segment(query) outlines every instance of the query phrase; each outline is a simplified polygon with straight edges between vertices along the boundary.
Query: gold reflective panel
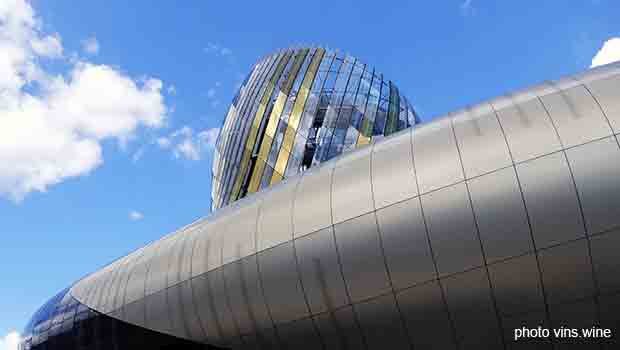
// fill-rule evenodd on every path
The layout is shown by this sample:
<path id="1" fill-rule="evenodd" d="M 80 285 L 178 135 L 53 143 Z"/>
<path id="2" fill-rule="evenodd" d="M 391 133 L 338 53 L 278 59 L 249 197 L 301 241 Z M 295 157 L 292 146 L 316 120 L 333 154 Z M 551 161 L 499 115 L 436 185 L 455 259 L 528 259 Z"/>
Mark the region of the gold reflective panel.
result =
<path id="1" fill-rule="evenodd" d="M 284 174 L 294 142 L 298 126 L 308 97 L 318 69 L 325 53 L 325 49 L 319 48 L 316 52 L 301 85 L 300 90 L 295 101 L 295 102 L 284 137 L 282 145 L 276 161 L 274 174 L 272 176 L 270 183 L 273 184 L 279 182 L 283 177 L 279 174 Z"/>
<path id="2" fill-rule="evenodd" d="M 238 198 L 242 183 L 249 165 L 253 147 L 256 141 L 259 126 L 266 109 L 269 100 L 277 82 L 284 70 L 293 52 L 288 51 L 278 64 L 275 71 L 271 77 L 264 92 L 254 118 L 251 130 L 246 142 L 243 155 L 241 160 L 233 189 L 228 201 L 234 201 Z"/>
<path id="3" fill-rule="evenodd" d="M 279 93 L 268 120 L 264 136 L 259 149 L 258 159 L 252 172 L 251 179 L 248 188 L 248 193 L 256 192 L 259 189 L 265 166 L 277 128 L 280 116 L 283 110 L 289 94 L 295 80 L 309 50 L 305 49 L 298 53 L 294 61 L 287 78 L 283 85 L 283 89 Z"/>

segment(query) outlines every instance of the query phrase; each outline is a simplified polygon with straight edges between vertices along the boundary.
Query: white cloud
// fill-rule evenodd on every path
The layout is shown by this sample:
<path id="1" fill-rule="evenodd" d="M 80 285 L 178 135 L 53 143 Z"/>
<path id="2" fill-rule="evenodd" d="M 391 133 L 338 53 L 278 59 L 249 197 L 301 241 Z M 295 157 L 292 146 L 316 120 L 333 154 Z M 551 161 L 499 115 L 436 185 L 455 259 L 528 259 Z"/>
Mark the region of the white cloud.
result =
<path id="1" fill-rule="evenodd" d="M 199 140 L 200 143 L 208 147 L 214 148 L 220 129 L 218 128 L 210 128 L 203 131 L 199 132 L 197 136 Z"/>
<path id="2" fill-rule="evenodd" d="M 90 37 L 82 41 L 82 49 L 85 53 L 93 55 L 95 55 L 99 53 L 100 48 L 98 40 L 94 37 Z"/>
<path id="3" fill-rule="evenodd" d="M 167 89 L 168 94 L 171 95 L 176 95 L 176 93 L 177 91 L 175 86 L 173 85 L 169 85 Z"/>
<path id="4" fill-rule="evenodd" d="M 160 137 L 155 141 L 161 149 L 171 149 L 175 159 L 184 159 L 194 161 L 202 160 L 204 153 L 209 151 L 214 147 L 220 128 L 210 128 L 197 132 L 187 126 L 185 126 L 171 133 L 167 136 Z"/>
<path id="5" fill-rule="evenodd" d="M 171 144 L 171 140 L 169 138 L 165 137 L 160 137 L 156 139 L 156 143 L 162 148 L 165 149 L 169 148 Z"/>
<path id="6" fill-rule="evenodd" d="M 175 147 L 173 153 L 176 158 L 184 158 L 188 160 L 192 160 L 196 161 L 202 159 L 197 145 L 191 137 L 185 138 L 179 143 Z"/>
<path id="7" fill-rule="evenodd" d="M 132 139 L 139 127 L 156 128 L 163 126 L 167 112 L 161 92 L 163 83 L 159 80 L 150 77 L 137 82 L 113 67 L 103 65 L 97 65 L 78 59 L 63 59 L 61 41 L 59 34 L 47 35 L 40 30 L 41 24 L 29 2 L 22 0 L 0 0 L 0 91 L 0 164 L 11 165 L 0 167 L 0 194 L 19 201 L 32 191 L 44 192 L 50 186 L 61 182 L 69 178 L 88 174 L 103 163 L 102 140 L 115 140 L 121 145 Z M 46 71 L 40 62 L 45 59 L 61 60 L 71 67 L 66 75 Z"/>
<path id="8" fill-rule="evenodd" d="M 617 61 L 620 61 L 620 37 L 616 37 L 607 40 L 602 47 L 597 53 L 592 60 L 591 67 L 594 67 L 603 65 Z"/>
<path id="9" fill-rule="evenodd" d="M 233 55 L 232 54 L 232 50 L 231 50 L 228 48 L 223 48 L 220 50 L 220 54 L 223 56 Z"/>
<path id="10" fill-rule="evenodd" d="M 20 340 L 20 335 L 16 332 L 10 332 L 5 336 L 1 338 L 0 339 L 0 350 L 17 350 Z"/>
<path id="11" fill-rule="evenodd" d="M 144 216 L 141 212 L 133 210 L 129 212 L 129 218 L 133 221 L 138 221 L 144 218 Z"/>

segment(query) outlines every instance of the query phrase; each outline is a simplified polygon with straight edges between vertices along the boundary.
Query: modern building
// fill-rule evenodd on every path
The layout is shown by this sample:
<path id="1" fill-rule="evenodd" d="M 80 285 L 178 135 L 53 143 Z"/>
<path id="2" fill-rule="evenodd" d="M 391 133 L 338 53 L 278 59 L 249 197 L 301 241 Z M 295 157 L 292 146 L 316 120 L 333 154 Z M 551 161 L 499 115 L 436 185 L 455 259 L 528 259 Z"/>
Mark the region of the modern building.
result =
<path id="1" fill-rule="evenodd" d="M 216 146 L 213 168 L 212 191 L 212 208 L 217 209 L 247 195 L 269 186 L 349 150 L 359 147 L 418 123 L 419 119 L 411 106 L 392 81 L 384 78 L 382 74 L 353 57 L 321 48 L 302 48 L 285 50 L 265 57 L 256 64 L 241 86 L 229 109 Z"/>
<path id="2" fill-rule="evenodd" d="M 214 168 L 214 213 L 134 252 L 77 281 L 42 307 L 27 325 L 22 349 L 347 349 L 557 349 L 572 341 L 579 348 L 616 349 L 620 327 L 620 148 L 620 62 L 496 98 L 393 133 L 417 122 L 417 116 L 389 81 L 373 94 L 380 101 L 358 106 L 352 88 L 345 87 L 342 101 L 320 102 L 322 93 L 313 87 L 329 51 L 317 48 L 282 51 L 259 62 L 236 97 L 218 142 L 218 153 Z M 513 340 L 515 328 L 590 328 L 594 326 L 612 329 L 612 339 L 546 338 Z M 280 77 L 289 65 L 307 73 L 293 72 L 283 85 Z M 326 105 L 325 113 L 311 110 L 304 122 L 306 107 Z M 363 64 L 356 96 L 366 83 Z M 351 63 L 350 70 L 356 71 L 356 60 L 345 57 L 339 64 Z M 319 130 L 311 131 L 315 118 L 324 118 Z M 344 113 L 345 121 L 326 122 Z M 374 132 L 380 114 L 385 123 Z M 304 77 L 316 69 L 312 83 Z M 287 164 L 277 163 L 283 153 Z"/>

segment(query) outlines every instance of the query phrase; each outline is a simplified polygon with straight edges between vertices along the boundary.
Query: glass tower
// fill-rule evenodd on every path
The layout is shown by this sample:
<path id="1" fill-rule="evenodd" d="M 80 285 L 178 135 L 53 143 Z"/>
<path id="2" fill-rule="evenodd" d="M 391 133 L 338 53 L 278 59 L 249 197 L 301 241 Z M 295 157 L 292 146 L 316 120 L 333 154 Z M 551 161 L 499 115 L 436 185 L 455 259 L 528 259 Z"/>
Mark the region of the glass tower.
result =
<path id="1" fill-rule="evenodd" d="M 236 200 L 352 149 L 363 146 L 377 139 L 418 123 L 419 118 L 406 98 L 401 95 L 395 84 L 373 68 L 350 56 L 322 48 L 295 48 L 283 50 L 265 57 L 256 64 L 241 86 L 229 109 L 217 141 L 213 166 L 212 193 L 212 210 L 220 208 Z"/>

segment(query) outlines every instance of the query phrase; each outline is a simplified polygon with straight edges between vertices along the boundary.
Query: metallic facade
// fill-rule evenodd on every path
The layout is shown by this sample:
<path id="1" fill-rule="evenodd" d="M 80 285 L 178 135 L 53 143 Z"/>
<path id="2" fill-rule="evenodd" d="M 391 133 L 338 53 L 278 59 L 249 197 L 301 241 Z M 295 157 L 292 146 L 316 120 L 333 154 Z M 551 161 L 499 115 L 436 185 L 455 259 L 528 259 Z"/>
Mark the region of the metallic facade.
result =
<path id="1" fill-rule="evenodd" d="M 318 165 L 238 201 L 131 254 L 78 281 L 67 292 L 81 304 L 98 313 L 122 322 L 201 344 L 243 349 L 510 349 L 520 348 L 557 349 L 572 341 L 580 348 L 616 349 L 620 320 L 620 132 L 620 62 L 506 95 L 402 131 Z M 522 327 L 610 327 L 615 337 L 600 346 L 583 339 L 545 339 L 513 341 L 512 329 Z M 22 349 L 43 349 L 35 343 L 36 332 L 29 332 Z"/>
<path id="2" fill-rule="evenodd" d="M 382 74 L 353 57 L 321 48 L 299 48 L 283 50 L 262 59 L 253 68 L 240 88 L 229 109 L 217 141 L 213 166 L 212 191 L 212 208 L 217 209 L 258 190 L 279 182 L 283 179 L 350 150 L 420 122 L 412 107 L 393 82 L 384 78 Z"/>

